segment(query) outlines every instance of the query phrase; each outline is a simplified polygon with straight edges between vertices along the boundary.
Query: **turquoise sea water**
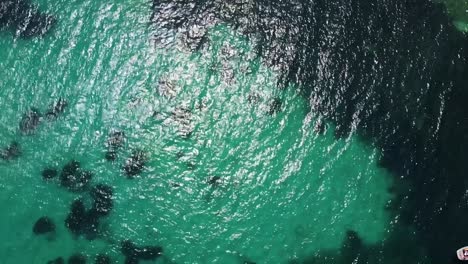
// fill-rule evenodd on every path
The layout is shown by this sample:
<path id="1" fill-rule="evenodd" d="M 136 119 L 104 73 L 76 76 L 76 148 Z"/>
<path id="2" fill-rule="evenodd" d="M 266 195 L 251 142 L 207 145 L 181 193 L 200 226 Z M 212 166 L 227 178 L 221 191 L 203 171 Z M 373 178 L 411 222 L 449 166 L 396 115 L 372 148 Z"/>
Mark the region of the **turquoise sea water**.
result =
<path id="1" fill-rule="evenodd" d="M 348 230 L 356 231 L 364 243 L 369 245 L 384 240 L 396 219 L 385 209 L 392 199 L 392 180 L 387 171 L 378 165 L 380 151 L 353 134 L 338 140 L 334 135 L 334 125 L 318 118 L 293 83 L 284 90 L 276 89 L 278 74 L 253 55 L 253 43 L 228 26 L 220 24 L 209 32 L 209 47 L 192 54 L 180 43 L 161 48 L 154 45 L 153 30 L 147 21 L 151 13 L 148 3 L 141 1 L 43 1 L 35 2 L 42 9 L 57 16 L 58 22 L 50 33 L 41 38 L 29 39 L 14 38 L 11 32 L 3 31 L 0 36 L 0 97 L 1 119 L 0 142 L 4 147 L 14 140 L 21 145 L 22 155 L 17 159 L 0 163 L 0 206 L 3 216 L 0 221 L 2 263 L 44 263 L 59 256 L 66 258 L 75 253 L 85 254 L 91 261 L 97 253 L 106 253 L 121 264 L 120 242 L 128 238 L 140 245 L 161 245 L 165 251 L 160 263 L 241 263 L 248 260 L 258 263 L 283 263 L 308 257 L 322 250 L 340 250 Z M 92 184 L 105 183 L 114 188 L 114 209 L 101 223 L 101 235 L 94 240 L 73 237 L 64 224 L 72 201 L 81 196 L 90 204 L 88 193 L 73 193 L 59 186 L 58 180 L 44 181 L 40 172 L 47 167 L 61 168 L 72 159 L 78 160 L 84 168 L 93 172 Z M 55 121 L 43 120 L 33 135 L 21 135 L 18 125 L 23 115 L 33 106 L 43 112 L 59 97 L 68 101 L 68 109 Z M 133 150 L 142 150 L 148 158 L 147 167 L 134 179 L 127 179 L 121 169 Z M 124 131 L 127 140 L 114 163 L 105 159 L 107 135 L 114 130 Z M 49 216 L 56 222 L 57 232 L 51 237 L 34 235 L 31 228 L 40 216 Z M 271 112 L 271 103 L 279 98 L 282 102 L 279 110 Z M 219 184 L 209 185 L 208 178 L 220 177 Z M 181 119 L 172 113 L 178 111 L 186 112 Z M 192 131 L 187 139 L 181 134 Z"/>

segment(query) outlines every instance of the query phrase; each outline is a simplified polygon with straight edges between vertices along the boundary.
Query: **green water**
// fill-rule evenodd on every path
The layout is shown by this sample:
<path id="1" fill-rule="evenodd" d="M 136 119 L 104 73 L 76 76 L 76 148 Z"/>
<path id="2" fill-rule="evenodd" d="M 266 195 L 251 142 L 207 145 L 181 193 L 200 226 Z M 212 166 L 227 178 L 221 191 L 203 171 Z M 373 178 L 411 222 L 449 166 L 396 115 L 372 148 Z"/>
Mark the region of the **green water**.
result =
<path id="1" fill-rule="evenodd" d="M 22 145 L 23 155 L 17 160 L 1 163 L 0 204 L 3 215 L 0 221 L 2 263 L 43 263 L 59 256 L 66 257 L 74 253 L 83 253 L 92 258 L 103 251 L 122 262 L 119 243 L 128 238 L 139 244 L 162 245 L 165 255 L 161 262 L 190 263 L 238 263 L 247 259 L 260 263 L 281 263 L 306 257 L 322 249 L 340 249 L 346 230 L 357 231 L 365 243 L 376 243 L 385 238 L 393 222 L 385 208 L 392 197 L 387 191 L 392 185 L 388 173 L 377 165 L 379 151 L 363 143 L 355 136 L 337 140 L 330 124 L 322 135 L 316 131 L 317 118 L 294 86 L 279 91 L 274 69 L 267 69 L 253 54 L 252 45 L 239 34 L 225 26 L 219 25 L 210 34 L 209 46 L 194 55 L 181 45 L 158 48 L 152 41 L 153 32 L 147 21 L 150 15 L 149 5 L 142 1 L 115 1 L 111 4 L 97 1 L 43 1 L 38 5 L 57 15 L 59 22 L 52 33 L 41 39 L 27 40 L 15 39 L 5 31 L 0 37 L 0 65 L 2 72 L 0 95 L 1 118 L 0 143 L 7 146 L 14 139 Z M 102 224 L 103 238 L 92 241 L 81 238 L 75 240 L 63 224 L 72 201 L 81 195 L 66 191 L 56 182 L 44 182 L 39 172 L 46 167 L 60 167 L 73 158 L 94 173 L 93 184 L 106 183 L 114 187 L 114 209 Z M 34 135 L 20 136 L 17 123 L 30 107 L 36 107 L 43 111 L 60 96 L 70 102 L 67 111 L 55 122 L 43 122 Z M 133 180 L 126 179 L 121 168 L 134 149 L 145 150 L 149 161 L 144 172 Z M 104 159 L 106 137 L 114 128 L 124 131 L 128 141 L 113 164 Z M 52 217 L 57 225 L 57 235 L 51 239 L 32 235 L 32 225 L 43 214 Z M 190 122 L 174 120 L 171 114 L 177 108 L 191 109 Z M 275 97 L 282 100 L 282 111 L 269 116 L 270 103 Z M 207 178 L 221 176 L 222 182 L 217 186 L 207 185 Z M 194 130 L 188 140 L 180 136 L 181 130 Z"/>
<path id="2" fill-rule="evenodd" d="M 466 0 L 434 0 L 435 3 L 440 3 L 444 5 L 446 9 L 446 11 L 448 15 L 453 21 L 454 26 L 460 31 L 466 33 L 468 33 L 468 1 Z"/>

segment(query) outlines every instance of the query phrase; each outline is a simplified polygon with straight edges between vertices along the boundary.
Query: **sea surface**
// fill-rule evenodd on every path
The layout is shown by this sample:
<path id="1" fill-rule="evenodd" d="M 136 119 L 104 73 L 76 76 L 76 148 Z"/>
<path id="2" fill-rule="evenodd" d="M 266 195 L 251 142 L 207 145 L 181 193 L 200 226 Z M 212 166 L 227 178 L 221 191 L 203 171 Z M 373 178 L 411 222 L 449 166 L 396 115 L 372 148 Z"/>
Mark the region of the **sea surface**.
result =
<path id="1" fill-rule="evenodd" d="M 0 0 L 0 264 L 44 264 L 61 257 L 67 263 L 107 263 L 94 260 L 99 255 L 108 257 L 112 263 L 281 263 L 339 264 L 456 263 L 455 250 L 468 244 L 468 103 L 468 38 L 450 12 L 455 5 L 421 0 L 303 0 L 281 1 L 243 0 L 179 1 Z M 37 222 L 43 216 L 53 223 L 50 232 L 36 232 Z M 105 198 L 96 199 L 96 187 L 110 189 Z M 86 207 L 86 212 L 72 214 L 77 201 Z M 145 258 L 137 254 L 157 250 Z M 131 240 L 132 250 L 124 250 Z"/>

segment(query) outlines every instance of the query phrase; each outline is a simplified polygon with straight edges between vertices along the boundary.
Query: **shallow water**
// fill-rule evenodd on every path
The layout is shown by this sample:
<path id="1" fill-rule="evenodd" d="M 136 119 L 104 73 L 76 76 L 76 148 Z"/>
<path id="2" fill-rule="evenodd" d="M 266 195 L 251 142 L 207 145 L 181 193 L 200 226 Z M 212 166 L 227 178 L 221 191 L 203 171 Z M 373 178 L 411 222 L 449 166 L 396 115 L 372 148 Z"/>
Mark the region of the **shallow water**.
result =
<path id="1" fill-rule="evenodd" d="M 307 5 L 306 1 L 290 2 L 281 14 L 265 11 L 257 22 L 245 21 L 245 11 L 262 14 L 263 10 L 276 10 L 277 6 L 259 1 L 254 9 L 242 8 L 231 17 L 230 6 L 216 2 L 185 14 L 183 5 L 168 9 L 164 0 L 151 3 L 142 1 L 103 3 L 88 0 L 62 1 L 33 1 L 43 13 L 53 14 L 57 21 L 47 33 L 40 37 L 22 38 L 6 28 L 0 32 L 0 100 L 1 114 L 0 147 L 18 142 L 22 155 L 1 162 L 0 231 L 4 238 L 0 247 L 1 263 L 45 263 L 58 257 L 81 253 L 91 262 L 97 254 L 106 253 L 117 263 L 124 263 L 120 242 L 129 239 L 139 245 L 160 245 L 164 252 L 157 263 L 381 263 L 450 263 L 457 246 L 463 246 L 463 238 L 447 233 L 447 226 L 458 228 L 467 206 L 463 178 L 464 170 L 464 100 L 467 77 L 465 37 L 454 28 L 442 8 L 424 2 L 424 8 L 412 10 L 383 1 L 376 4 L 378 11 L 400 12 L 393 22 L 384 21 L 363 6 L 350 6 L 350 14 L 341 14 L 347 4 L 312 2 L 311 20 L 296 15 L 295 6 Z M 46 181 L 41 176 L 42 169 L 53 168 L 59 170 L 72 159 L 94 175 L 89 186 L 104 183 L 113 187 L 113 206 L 111 214 L 101 219 L 97 238 L 76 237 L 64 226 L 71 203 L 80 196 L 89 208 L 92 202 L 88 190 L 72 192 L 61 186 L 58 178 Z M 61 97 L 69 104 L 54 120 L 43 117 L 30 134 L 21 133 L 19 122 L 32 107 L 43 114 Z M 124 165 L 135 151 L 143 152 L 146 162 L 143 171 L 132 178 L 126 176 Z M 113 162 L 106 160 L 108 136 L 114 131 L 122 131 L 126 137 Z M 34 222 L 41 216 L 50 216 L 58 227 L 53 235 L 33 235 Z M 367 12 L 371 13 L 369 32 L 360 34 Z M 171 25 L 181 13 L 188 20 L 175 26 Z M 254 33 L 266 27 L 273 29 L 260 38 Z M 445 239 L 441 252 L 434 253 L 434 246 Z M 396 27 L 390 34 L 386 22 Z M 397 25 L 409 27 L 399 32 Z M 451 133 L 460 140 L 453 143 Z"/>

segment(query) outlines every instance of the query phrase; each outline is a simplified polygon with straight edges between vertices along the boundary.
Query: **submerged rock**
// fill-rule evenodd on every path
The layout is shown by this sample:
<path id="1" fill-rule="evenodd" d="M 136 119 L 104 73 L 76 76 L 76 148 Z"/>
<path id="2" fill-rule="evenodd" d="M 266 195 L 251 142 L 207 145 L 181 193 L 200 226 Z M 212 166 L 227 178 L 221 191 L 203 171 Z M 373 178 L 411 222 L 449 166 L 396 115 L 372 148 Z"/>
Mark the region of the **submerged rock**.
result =
<path id="1" fill-rule="evenodd" d="M 47 168 L 42 171 L 42 178 L 45 180 L 49 180 L 55 178 L 58 174 L 58 173 L 57 169 L 51 168 Z"/>
<path id="2" fill-rule="evenodd" d="M 130 256 L 134 255 L 135 244 L 129 240 L 126 240 L 122 242 L 121 247 L 121 253 L 125 256 Z"/>
<path id="3" fill-rule="evenodd" d="M 257 104 L 260 100 L 260 95 L 256 93 L 250 93 L 247 97 L 247 99 L 248 103 L 253 104 Z"/>
<path id="4" fill-rule="evenodd" d="M 86 256 L 85 256 L 82 254 L 75 254 L 71 256 L 70 257 L 68 260 L 68 264 L 85 264 L 87 260 Z"/>
<path id="5" fill-rule="evenodd" d="M 193 132 L 194 128 L 192 122 L 192 115 L 193 115 L 191 110 L 183 107 L 177 107 L 172 113 L 172 118 L 174 122 L 178 125 L 178 135 L 186 139 L 190 138 Z"/>
<path id="6" fill-rule="evenodd" d="M 85 222 L 83 224 L 83 228 L 82 233 L 85 237 L 85 238 L 89 240 L 93 240 L 96 239 L 99 233 L 99 227 L 100 225 L 99 220 L 100 216 L 99 213 L 97 213 L 95 209 L 92 209 L 86 212 Z"/>
<path id="7" fill-rule="evenodd" d="M 46 116 L 47 118 L 52 121 L 58 118 L 58 116 L 64 112 L 66 107 L 68 106 L 68 102 L 64 99 L 63 98 L 59 98 L 56 102 L 53 103 L 48 110 L 47 109 Z"/>
<path id="8" fill-rule="evenodd" d="M 183 187 L 182 186 L 182 185 L 178 183 L 170 183 L 170 187 L 171 186 L 175 188 Z"/>
<path id="9" fill-rule="evenodd" d="M 53 260 L 48 261 L 47 264 L 65 264 L 65 259 L 64 261 L 63 257 L 59 257 Z"/>
<path id="10" fill-rule="evenodd" d="M 84 203 L 81 199 L 77 199 L 72 203 L 70 212 L 67 217 L 65 221 L 65 225 L 73 234 L 77 236 L 84 235 L 86 239 L 91 240 L 95 239 L 98 235 L 99 231 L 99 220 L 103 213 L 99 213 L 94 207 L 90 210 L 86 210 Z"/>
<path id="11" fill-rule="evenodd" d="M 122 254 L 126 257 L 125 263 L 138 263 L 139 260 L 155 260 L 162 255 L 163 250 L 162 247 L 158 246 L 144 246 L 140 247 L 135 245 L 134 243 L 129 240 L 126 240 L 122 242 L 121 250 Z"/>
<path id="12" fill-rule="evenodd" d="M 274 98 L 272 102 L 270 104 L 268 113 L 269 115 L 273 115 L 281 111 L 282 105 L 282 101 L 278 98 Z"/>
<path id="13" fill-rule="evenodd" d="M 210 177 L 207 182 L 209 184 L 213 186 L 219 186 L 217 185 L 221 184 L 222 180 L 221 177 L 217 176 L 212 176 L 214 177 Z"/>
<path id="14" fill-rule="evenodd" d="M 158 90 L 160 95 L 167 98 L 172 98 L 176 97 L 179 92 L 180 88 L 177 85 L 175 81 L 162 79 L 158 81 Z"/>
<path id="15" fill-rule="evenodd" d="M 124 264 L 138 264 L 139 262 L 140 261 L 136 258 L 130 257 L 126 257 L 125 260 Z"/>
<path id="16" fill-rule="evenodd" d="M 61 186 L 65 187 L 71 191 L 81 191 L 86 188 L 90 181 L 92 177 L 91 172 L 87 171 L 81 169 L 79 161 L 72 160 L 64 166 L 62 172 L 60 176 L 60 180 Z"/>
<path id="17" fill-rule="evenodd" d="M 107 216 L 110 212 L 112 210 L 113 204 L 112 198 L 113 194 L 112 187 L 103 184 L 99 184 L 92 188 L 92 189 L 90 193 L 92 198 L 93 198 L 93 208 L 99 216 Z"/>
<path id="18" fill-rule="evenodd" d="M 346 235 L 346 236 L 342 245 L 341 251 L 342 257 L 345 262 L 353 262 L 360 255 L 362 250 L 363 250 L 363 245 L 362 241 L 357 232 L 356 232 L 352 230 L 347 230 Z M 363 257 L 365 256 L 361 256 L 361 258 Z"/>
<path id="19" fill-rule="evenodd" d="M 75 160 L 72 160 L 65 165 L 64 166 L 62 170 L 62 174 L 74 174 L 80 171 L 80 166 L 81 166 L 79 162 Z"/>
<path id="20" fill-rule="evenodd" d="M 33 233 L 37 235 L 45 234 L 47 233 L 54 232 L 56 228 L 55 224 L 54 224 L 53 220 L 46 216 L 39 218 L 36 222 L 33 227 Z"/>
<path id="21" fill-rule="evenodd" d="M 116 160 L 117 156 L 117 153 L 114 151 L 107 151 L 105 155 L 105 159 L 108 161 L 112 161 Z"/>
<path id="22" fill-rule="evenodd" d="M 106 144 L 107 149 L 108 149 L 105 155 L 106 160 L 110 161 L 114 161 L 117 157 L 117 153 L 120 148 L 122 148 L 125 142 L 125 136 L 124 132 L 120 131 L 112 131 L 109 135 Z"/>
<path id="23" fill-rule="evenodd" d="M 18 158 L 20 155 L 21 157 L 21 152 L 20 145 L 16 142 L 11 142 L 10 145 L 0 151 L 0 158 L 4 160 L 12 160 Z"/>
<path id="24" fill-rule="evenodd" d="M 326 132 L 327 128 L 325 122 L 323 120 L 319 119 L 315 122 L 315 124 L 313 128 L 314 132 L 318 134 L 322 135 Z"/>
<path id="25" fill-rule="evenodd" d="M 188 161 L 190 162 L 186 162 L 186 167 L 188 170 L 192 170 L 192 171 L 196 169 L 197 165 L 192 161 Z"/>
<path id="26" fill-rule="evenodd" d="M 108 256 L 103 254 L 99 254 L 96 258 L 95 260 L 95 264 L 111 264 L 112 262 L 111 258 Z"/>
<path id="27" fill-rule="evenodd" d="M 125 133 L 121 131 L 115 131 L 111 132 L 107 140 L 107 147 L 112 148 L 119 148 L 123 146 L 125 141 Z"/>
<path id="28" fill-rule="evenodd" d="M 79 199 L 73 202 L 71 206 L 70 212 L 67 217 L 65 221 L 65 225 L 72 233 L 76 235 L 80 235 L 82 232 L 86 217 L 86 210 L 83 201 Z"/>
<path id="29" fill-rule="evenodd" d="M 147 160 L 145 155 L 144 152 L 137 150 L 138 151 L 134 151 L 129 159 L 127 159 L 126 163 L 123 168 L 124 171 L 127 177 L 127 178 L 131 179 L 142 172 L 145 166 Z"/>
<path id="30" fill-rule="evenodd" d="M 161 256 L 162 254 L 162 247 L 158 246 L 146 246 L 142 247 L 138 247 L 136 250 L 138 258 L 142 260 L 154 260 Z"/>
<path id="31" fill-rule="evenodd" d="M 42 120 L 42 116 L 39 110 L 35 108 L 31 108 L 28 112 L 24 114 L 21 120 L 19 125 L 20 131 L 23 134 L 33 134 L 41 122 Z"/>

